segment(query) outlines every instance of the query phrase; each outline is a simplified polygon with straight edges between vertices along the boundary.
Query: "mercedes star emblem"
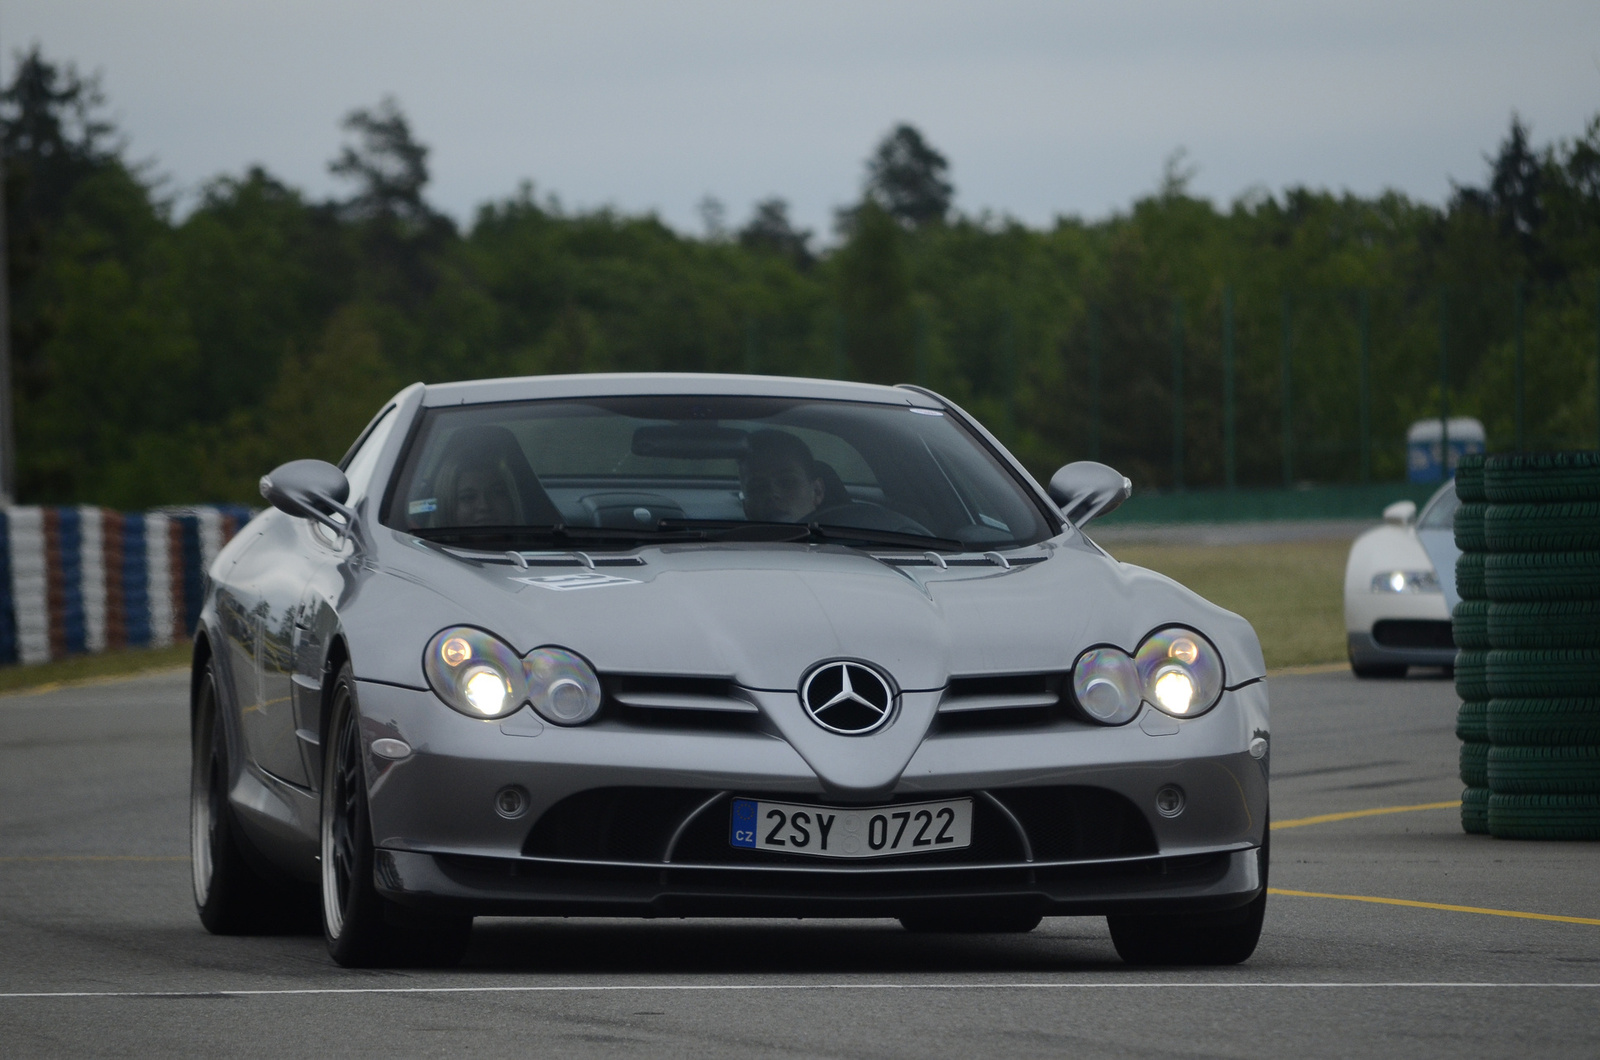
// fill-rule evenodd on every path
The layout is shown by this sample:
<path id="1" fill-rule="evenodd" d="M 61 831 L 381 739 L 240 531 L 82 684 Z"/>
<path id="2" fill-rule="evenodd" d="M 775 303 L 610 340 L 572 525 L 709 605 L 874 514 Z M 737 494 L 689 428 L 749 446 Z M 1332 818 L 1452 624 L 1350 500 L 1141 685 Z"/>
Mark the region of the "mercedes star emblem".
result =
<path id="1" fill-rule="evenodd" d="M 806 677 L 800 688 L 801 703 L 814 722 L 828 731 L 846 735 L 862 735 L 878 730 L 890 720 L 895 694 L 887 677 L 874 668 L 864 663 L 840 660 L 817 665 Z"/>

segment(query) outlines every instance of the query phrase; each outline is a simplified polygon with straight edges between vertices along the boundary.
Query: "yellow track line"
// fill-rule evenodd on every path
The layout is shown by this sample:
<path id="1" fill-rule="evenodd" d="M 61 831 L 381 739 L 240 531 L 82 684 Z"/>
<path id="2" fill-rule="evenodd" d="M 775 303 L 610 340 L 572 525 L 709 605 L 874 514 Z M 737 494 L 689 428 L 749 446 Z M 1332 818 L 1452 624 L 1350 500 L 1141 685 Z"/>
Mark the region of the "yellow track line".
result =
<path id="1" fill-rule="evenodd" d="M 1275 888 L 1269 888 L 1268 893 L 1275 895 L 1345 900 L 1370 903 L 1528 919 L 1600 926 L 1600 919 L 1565 916 L 1426 902 L 1391 898 L 1301 891 Z"/>
<path id="2" fill-rule="evenodd" d="M 1373 816 L 1415 811 L 1454 808 L 1459 807 L 1459 800 L 1448 801 L 1326 814 L 1283 821 L 1273 822 L 1271 826 L 1273 830 Z"/>

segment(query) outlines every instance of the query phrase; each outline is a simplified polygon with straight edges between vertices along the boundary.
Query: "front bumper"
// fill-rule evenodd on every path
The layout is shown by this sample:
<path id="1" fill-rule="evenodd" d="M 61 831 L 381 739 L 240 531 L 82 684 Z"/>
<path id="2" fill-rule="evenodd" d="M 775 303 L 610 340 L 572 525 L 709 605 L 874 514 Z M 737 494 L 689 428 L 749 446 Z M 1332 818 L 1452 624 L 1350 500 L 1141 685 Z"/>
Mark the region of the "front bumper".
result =
<path id="1" fill-rule="evenodd" d="M 1208 715 L 1179 722 L 1154 713 L 1116 729 L 1068 721 L 1013 728 L 934 727 L 890 789 L 846 796 L 830 789 L 790 745 L 762 728 L 641 731 L 607 721 L 568 730 L 520 719 L 503 725 L 464 718 L 426 692 L 361 681 L 358 690 L 364 737 L 404 739 L 414 754 L 398 762 L 367 756 L 379 892 L 402 904 L 480 915 L 712 916 L 899 916 L 994 904 L 1052 915 L 1185 912 L 1237 907 L 1255 898 L 1264 886 L 1269 756 L 1251 757 L 1250 741 L 1268 735 L 1265 682 L 1234 689 Z M 727 844 L 727 801 L 737 794 L 830 805 L 869 805 L 971 795 L 979 809 L 972 848 L 957 857 L 924 855 L 846 862 L 732 850 Z M 1156 809 L 1156 792 L 1171 785 L 1185 793 L 1184 812 L 1169 818 Z M 509 788 L 521 795 L 521 811 L 507 817 L 499 796 Z"/>

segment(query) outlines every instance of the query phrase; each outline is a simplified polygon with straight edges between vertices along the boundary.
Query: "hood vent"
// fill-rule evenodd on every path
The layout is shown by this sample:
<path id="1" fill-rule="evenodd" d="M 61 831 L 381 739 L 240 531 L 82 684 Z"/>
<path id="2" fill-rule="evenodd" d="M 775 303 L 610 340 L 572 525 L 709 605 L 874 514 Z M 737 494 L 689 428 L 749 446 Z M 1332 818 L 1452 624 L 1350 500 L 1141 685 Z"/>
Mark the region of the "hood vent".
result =
<path id="1" fill-rule="evenodd" d="M 938 710 L 943 715 L 981 711 L 1047 709 L 1062 703 L 1068 674 L 1063 672 L 1044 672 L 1027 674 L 973 676 L 952 678 L 944 691 Z"/>
<path id="2" fill-rule="evenodd" d="M 609 555 L 594 556 L 581 551 L 535 552 L 504 551 L 498 552 L 475 550 L 445 546 L 442 550 L 458 558 L 481 563 L 508 564 L 524 569 L 533 568 L 585 568 L 636 567 L 646 565 L 642 557 L 634 555 L 621 556 Z"/>
<path id="3" fill-rule="evenodd" d="M 874 559 L 891 566 L 900 567 L 932 567 L 937 569 L 980 567 L 997 567 L 1005 569 L 1044 562 L 1049 557 L 1042 555 L 1008 557 L 996 552 L 990 552 L 979 555 L 966 554 L 947 556 L 933 551 L 919 554 L 874 554 Z"/>
<path id="4" fill-rule="evenodd" d="M 621 707 L 655 711 L 704 712 L 728 714 L 759 714 L 758 708 L 731 679 L 723 678 L 652 675 L 604 675 L 602 682 L 607 698 Z"/>

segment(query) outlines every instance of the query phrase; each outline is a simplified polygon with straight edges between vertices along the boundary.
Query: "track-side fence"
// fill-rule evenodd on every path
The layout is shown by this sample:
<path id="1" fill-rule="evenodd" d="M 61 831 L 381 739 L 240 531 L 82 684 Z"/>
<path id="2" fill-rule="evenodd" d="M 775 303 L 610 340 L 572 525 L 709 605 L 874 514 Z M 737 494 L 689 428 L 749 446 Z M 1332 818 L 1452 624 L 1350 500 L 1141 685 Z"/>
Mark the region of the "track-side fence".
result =
<path id="1" fill-rule="evenodd" d="M 187 639 L 196 625 L 203 600 L 205 572 L 223 545 L 251 518 L 252 511 L 244 506 L 217 505 L 127 514 L 97 507 L 10 507 L 0 513 L 0 663 L 38 663 L 71 655 L 134 647 L 160 647 Z"/>

